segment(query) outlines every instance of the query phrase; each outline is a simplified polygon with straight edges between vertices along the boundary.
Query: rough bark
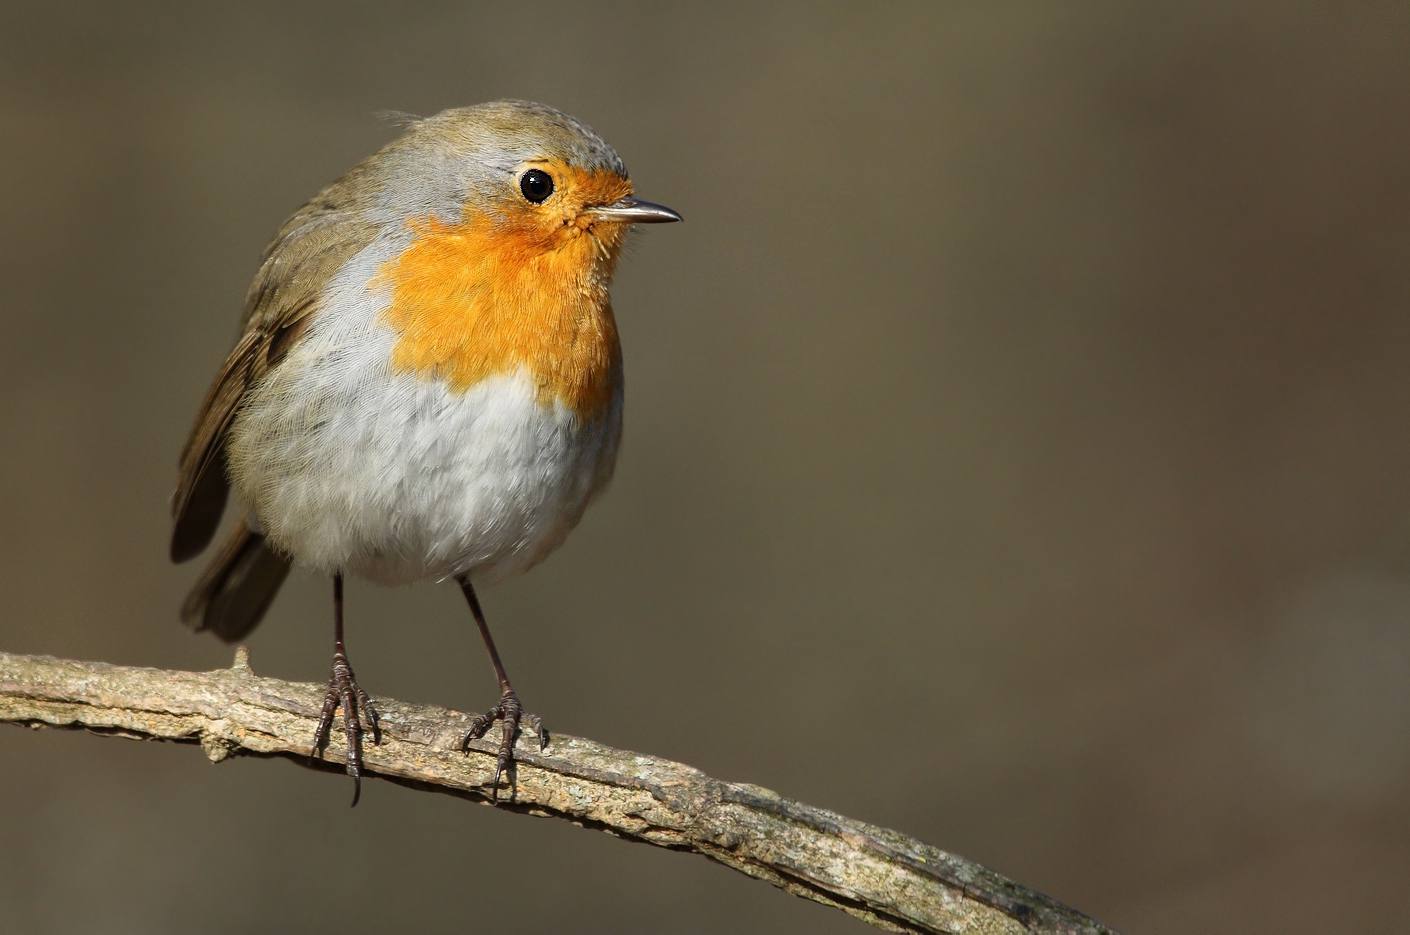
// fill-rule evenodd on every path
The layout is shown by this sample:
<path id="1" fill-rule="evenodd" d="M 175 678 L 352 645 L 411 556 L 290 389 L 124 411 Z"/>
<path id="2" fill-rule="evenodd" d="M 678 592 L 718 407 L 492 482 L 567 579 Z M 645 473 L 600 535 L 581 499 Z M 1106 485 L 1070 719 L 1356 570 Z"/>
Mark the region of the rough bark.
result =
<path id="1" fill-rule="evenodd" d="M 979 865 L 903 835 L 784 798 L 762 787 L 719 781 L 681 764 L 555 733 L 547 752 L 539 753 L 531 735 L 520 740 L 508 795 L 502 789 L 499 807 L 528 814 L 559 818 L 625 838 L 702 855 L 795 894 L 839 908 L 889 931 L 933 933 L 1107 933 L 1111 929 Z M 198 674 L 0 653 L 0 721 L 35 727 L 50 726 L 139 739 L 198 743 L 213 762 L 235 755 L 277 756 L 320 769 L 341 770 L 339 743 L 330 744 L 326 761 L 310 759 L 310 745 L 325 687 L 254 676 L 242 651 L 231 668 Z M 382 718 L 382 744 L 364 746 L 365 774 L 413 787 L 486 803 L 495 763 L 494 736 L 459 752 L 467 717 L 459 712 L 376 698 Z"/>

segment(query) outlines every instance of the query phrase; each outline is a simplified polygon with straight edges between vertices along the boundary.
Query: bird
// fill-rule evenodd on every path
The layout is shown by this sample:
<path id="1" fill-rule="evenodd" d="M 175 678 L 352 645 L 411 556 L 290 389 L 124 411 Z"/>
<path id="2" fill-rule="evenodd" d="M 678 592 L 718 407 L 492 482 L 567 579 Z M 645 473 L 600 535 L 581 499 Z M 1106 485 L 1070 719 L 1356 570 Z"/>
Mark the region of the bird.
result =
<path id="1" fill-rule="evenodd" d="M 624 365 L 609 289 L 629 228 L 683 219 L 671 208 L 638 199 L 617 152 L 580 120 L 543 104 L 503 99 L 407 121 L 403 134 L 319 192 L 278 227 L 248 291 L 238 338 L 204 398 L 179 461 L 169 556 L 177 563 L 197 557 L 213 542 L 232 491 L 238 500 L 232 528 L 180 608 L 184 623 L 235 643 L 258 625 L 293 566 L 332 578 L 334 618 L 333 663 L 311 751 L 320 756 L 341 710 L 355 807 L 360 796 L 364 732 L 380 743 L 379 714 L 349 662 L 343 627 L 344 577 L 353 576 L 391 587 L 426 580 L 459 584 L 500 683 L 500 701 L 472 721 L 460 746 L 464 750 L 499 721 L 501 732 L 490 799 L 496 801 L 524 718 L 544 749 L 549 738 L 540 718 L 525 713 L 496 649 L 475 588 L 527 571 L 560 545 L 613 474 L 622 428 Z"/>

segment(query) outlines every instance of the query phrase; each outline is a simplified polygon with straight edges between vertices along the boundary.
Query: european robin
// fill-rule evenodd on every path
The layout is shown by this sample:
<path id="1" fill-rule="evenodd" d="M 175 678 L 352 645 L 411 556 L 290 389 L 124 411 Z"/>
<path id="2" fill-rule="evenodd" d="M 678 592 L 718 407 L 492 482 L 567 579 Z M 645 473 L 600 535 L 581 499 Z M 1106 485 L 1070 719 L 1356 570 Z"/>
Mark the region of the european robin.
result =
<path id="1" fill-rule="evenodd" d="M 613 473 L 621 429 L 623 398 L 622 356 L 608 290 L 627 230 L 634 224 L 679 221 L 677 212 L 636 198 L 622 160 L 608 144 L 576 119 L 544 105 L 499 100 L 414 121 L 403 135 L 326 188 L 284 222 L 267 250 L 246 299 L 241 334 L 206 396 L 180 460 L 170 556 L 178 562 L 193 558 L 212 541 L 231 486 L 244 504 L 234 531 L 181 607 L 184 621 L 233 643 L 255 628 L 294 564 L 332 577 L 334 596 L 334 660 L 313 749 L 325 747 L 334 714 L 341 708 L 357 804 L 363 723 L 379 742 L 378 713 L 355 678 L 343 641 L 343 578 L 351 574 L 387 585 L 453 578 L 464 593 L 499 679 L 500 701 L 470 724 L 462 748 L 499 720 L 502 730 L 492 798 L 509 763 L 521 718 L 527 717 L 543 748 L 547 737 L 538 718 L 524 713 L 493 642 L 473 586 L 524 572 L 560 545 Z"/>

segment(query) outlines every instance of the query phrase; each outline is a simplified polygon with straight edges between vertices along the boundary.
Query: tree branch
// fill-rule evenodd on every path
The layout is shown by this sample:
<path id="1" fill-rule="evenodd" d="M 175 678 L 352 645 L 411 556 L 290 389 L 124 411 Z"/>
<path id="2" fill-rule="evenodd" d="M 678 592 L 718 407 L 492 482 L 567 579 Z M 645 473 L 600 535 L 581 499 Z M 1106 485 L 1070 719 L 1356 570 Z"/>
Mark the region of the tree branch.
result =
<path id="1" fill-rule="evenodd" d="M 1111 929 L 977 864 L 893 832 L 784 798 L 761 787 L 719 781 L 685 765 L 556 734 L 545 754 L 532 743 L 520 744 L 508 800 L 502 791 L 499 807 L 529 814 L 560 818 L 627 839 L 700 854 L 797 895 L 831 905 L 889 931 L 925 933 L 1109 933 Z M 232 668 L 204 673 L 170 671 L 0 653 L 0 720 L 33 727 L 51 726 L 140 739 L 198 743 L 213 762 L 235 755 L 282 756 L 309 767 L 341 771 L 341 763 L 308 758 L 325 687 L 254 676 L 241 649 Z M 476 742 L 467 756 L 459 750 L 467 716 L 449 710 L 377 698 L 383 741 L 364 748 L 365 775 L 486 803 L 495 765 L 495 742 Z"/>

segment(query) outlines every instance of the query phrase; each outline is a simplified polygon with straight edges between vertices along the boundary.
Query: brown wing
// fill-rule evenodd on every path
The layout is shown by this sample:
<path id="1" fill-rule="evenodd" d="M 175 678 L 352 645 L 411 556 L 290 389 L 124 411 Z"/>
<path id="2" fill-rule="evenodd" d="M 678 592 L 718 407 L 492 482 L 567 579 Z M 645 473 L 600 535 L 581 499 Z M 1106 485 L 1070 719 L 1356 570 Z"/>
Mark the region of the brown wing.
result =
<path id="1" fill-rule="evenodd" d="M 170 549 L 172 561 L 183 562 L 201 552 L 211 541 L 223 511 L 228 491 L 224 454 L 227 434 L 247 393 L 275 366 L 301 335 L 315 309 L 324 284 L 353 256 L 373 240 L 376 230 L 357 205 L 370 194 L 364 190 L 359 198 L 350 198 L 356 169 L 286 221 L 267 250 L 246 300 L 243 333 L 207 393 L 181 457 L 177 485 L 172 504 L 174 525 Z"/>

